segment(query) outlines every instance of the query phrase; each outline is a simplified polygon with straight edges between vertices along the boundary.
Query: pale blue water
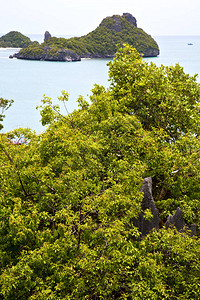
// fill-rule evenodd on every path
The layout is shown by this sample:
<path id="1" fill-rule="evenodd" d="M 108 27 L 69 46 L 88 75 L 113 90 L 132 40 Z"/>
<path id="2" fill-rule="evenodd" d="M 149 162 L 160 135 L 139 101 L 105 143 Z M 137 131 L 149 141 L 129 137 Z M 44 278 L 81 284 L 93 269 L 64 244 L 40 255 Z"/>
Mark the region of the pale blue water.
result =
<path id="1" fill-rule="evenodd" d="M 185 72 L 191 75 L 198 74 L 200 75 L 200 36 L 160 36 L 155 38 L 159 45 L 161 50 L 159 57 L 154 58 L 150 59 L 158 65 L 162 64 L 167 65 L 174 65 L 177 63 L 184 67 Z M 189 42 L 193 45 L 188 45 Z"/>
<path id="2" fill-rule="evenodd" d="M 61 94 L 61 90 L 67 90 L 70 94 L 70 99 L 67 106 L 70 112 L 77 108 L 76 99 L 80 94 L 86 97 L 90 92 L 93 87 L 94 83 L 100 84 L 108 87 L 108 74 L 107 59 L 101 59 L 83 60 L 80 62 L 74 62 L 70 63 L 64 62 L 26 61 L 25 60 L 9 59 L 9 55 L 15 53 L 16 49 L 0 49 L 0 97 L 11 99 L 15 101 L 11 108 L 6 112 L 3 132 L 9 131 L 21 127 L 29 127 L 39 132 L 44 130 L 39 121 L 40 117 L 39 112 L 35 109 L 44 95 L 45 94 L 55 100 Z M 167 65 L 173 65 L 180 62 L 186 72 L 192 75 L 196 73 L 200 74 L 200 36 L 194 36 L 168 37 L 164 37 L 154 37 L 159 45 L 161 52 L 159 57 L 150 59 L 158 65 L 162 64 Z M 187 45 L 191 43 L 194 45 Z M 40 35 L 40 41 L 42 38 Z"/>

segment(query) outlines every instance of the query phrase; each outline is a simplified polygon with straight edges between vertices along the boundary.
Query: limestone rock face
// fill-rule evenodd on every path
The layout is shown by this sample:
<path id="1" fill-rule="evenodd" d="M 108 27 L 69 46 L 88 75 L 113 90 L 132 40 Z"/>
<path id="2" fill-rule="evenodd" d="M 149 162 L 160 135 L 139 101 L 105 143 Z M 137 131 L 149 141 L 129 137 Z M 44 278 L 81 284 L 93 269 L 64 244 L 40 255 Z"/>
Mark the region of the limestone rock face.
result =
<path id="1" fill-rule="evenodd" d="M 114 22 L 113 23 L 111 27 L 109 28 L 112 29 L 117 32 L 120 32 L 122 29 L 122 24 L 120 20 L 117 16 L 113 16 L 112 18 Z"/>
<path id="2" fill-rule="evenodd" d="M 137 21 L 135 17 L 133 16 L 131 15 L 133 14 L 127 13 L 123 13 L 123 18 L 124 16 L 126 20 L 132 25 L 136 26 L 137 28 Z"/>
<path id="3" fill-rule="evenodd" d="M 118 15 L 113 15 L 110 19 L 111 22 L 105 24 L 106 28 L 108 28 L 112 30 L 113 30 L 118 33 L 119 32 L 121 32 L 123 28 L 123 24 L 121 19 L 120 19 Z M 137 23 L 136 18 L 129 13 L 123 13 L 122 17 L 132 25 L 133 25 L 137 27 Z M 104 21 L 104 19 L 102 22 L 103 25 Z M 105 21 L 107 19 L 106 17 Z"/>
<path id="4" fill-rule="evenodd" d="M 142 211 L 138 219 L 134 221 L 134 225 L 138 228 L 141 233 L 142 236 L 147 234 L 149 232 L 154 228 L 155 228 L 159 229 L 159 225 L 160 219 L 158 215 L 158 211 L 155 205 L 155 203 L 152 194 L 152 181 L 151 177 L 147 177 L 146 179 L 145 177 L 143 184 L 141 188 L 141 193 L 142 191 L 144 195 L 141 207 L 142 209 Z M 146 209 L 150 209 L 152 214 L 152 216 L 151 220 L 145 220 L 144 218 L 144 214 Z"/>
<path id="5" fill-rule="evenodd" d="M 159 50 L 157 49 L 147 49 L 144 55 L 142 56 L 145 57 L 155 57 L 159 55 Z"/>
<path id="6" fill-rule="evenodd" d="M 44 41 L 47 41 L 50 37 L 51 39 L 51 34 L 47 31 L 45 31 L 44 37 Z"/>

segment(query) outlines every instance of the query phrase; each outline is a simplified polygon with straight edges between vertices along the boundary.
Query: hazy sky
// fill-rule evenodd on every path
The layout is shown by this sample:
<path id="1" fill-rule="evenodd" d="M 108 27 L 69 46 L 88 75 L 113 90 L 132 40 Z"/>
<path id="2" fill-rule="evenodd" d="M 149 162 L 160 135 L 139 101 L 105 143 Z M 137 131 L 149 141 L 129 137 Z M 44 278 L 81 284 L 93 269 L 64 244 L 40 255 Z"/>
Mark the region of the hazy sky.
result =
<path id="1" fill-rule="evenodd" d="M 42 34 L 47 30 L 53 35 L 61 34 L 72 35 L 81 35 L 86 34 L 97 27 L 104 17 L 120 14 L 124 12 L 130 12 L 137 20 L 138 27 L 142 28 L 149 34 L 154 36 L 159 35 L 200 35 L 200 0 L 1 0 L 0 19 L 0 33 L 6 33 L 12 30 L 16 30 L 26 34 Z"/>

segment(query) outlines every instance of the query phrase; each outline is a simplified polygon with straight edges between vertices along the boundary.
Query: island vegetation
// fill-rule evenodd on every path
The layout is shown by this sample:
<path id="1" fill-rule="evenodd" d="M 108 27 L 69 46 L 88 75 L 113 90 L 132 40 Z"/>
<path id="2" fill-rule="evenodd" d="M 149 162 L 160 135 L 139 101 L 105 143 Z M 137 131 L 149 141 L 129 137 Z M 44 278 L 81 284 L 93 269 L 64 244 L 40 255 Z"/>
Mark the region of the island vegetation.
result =
<path id="1" fill-rule="evenodd" d="M 157 56 L 159 53 L 159 47 L 153 38 L 141 29 L 137 27 L 136 19 L 130 13 L 124 13 L 122 16 L 118 15 L 113 15 L 115 16 L 105 18 L 97 28 L 93 31 L 84 36 L 71 38 L 70 39 L 51 37 L 46 40 L 40 45 L 33 45 L 21 50 L 20 52 L 14 55 L 17 58 L 23 59 L 44 60 L 66 61 L 79 60 L 82 58 L 110 58 L 114 57 L 118 46 L 127 43 L 138 49 L 136 50 L 144 56 Z"/>
<path id="2" fill-rule="evenodd" d="M 35 41 L 33 43 L 28 37 L 24 35 L 19 32 L 15 31 L 12 31 L 8 33 L 7 34 L 0 37 L 0 47 L 3 48 L 24 48 L 29 46 L 30 45 L 35 45 L 39 44 L 39 43 Z"/>
<path id="3" fill-rule="evenodd" d="M 51 99 L 45 96 L 40 107 L 41 121 L 46 128 L 43 134 L 37 135 L 29 129 L 18 129 L 6 134 L 1 134 L 0 151 L 0 293 L 1 299 L 157 299 L 200 299 L 200 171 L 200 87 L 196 80 L 196 76 L 189 76 L 178 64 L 170 67 L 160 66 L 144 61 L 136 50 L 127 45 L 117 50 L 116 57 L 109 64 L 110 87 L 106 90 L 103 86 L 95 85 L 88 103 L 81 95 L 78 99 L 79 108 L 70 114 L 62 114 L 58 105 L 54 105 Z M 151 177 L 153 182 L 153 197 L 159 212 L 160 222 L 159 227 L 142 236 L 134 221 L 140 215 L 143 196 L 141 186 L 145 177 Z M 178 207 L 181 209 L 187 226 L 195 223 L 198 231 L 194 237 L 186 227 L 181 233 L 172 226 L 167 229 L 164 225 L 168 215 L 173 214 Z M 63 105 L 67 107 L 68 93 L 63 91 L 59 99 Z M 142 211 L 144 218 L 151 220 L 152 216 L 151 209 Z"/>

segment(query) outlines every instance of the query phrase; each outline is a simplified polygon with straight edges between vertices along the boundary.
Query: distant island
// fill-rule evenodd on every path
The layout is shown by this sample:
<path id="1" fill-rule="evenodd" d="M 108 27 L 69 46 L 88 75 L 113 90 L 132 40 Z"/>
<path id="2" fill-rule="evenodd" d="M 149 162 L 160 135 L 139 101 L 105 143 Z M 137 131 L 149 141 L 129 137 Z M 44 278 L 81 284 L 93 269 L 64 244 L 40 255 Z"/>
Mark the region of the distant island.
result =
<path id="1" fill-rule="evenodd" d="M 29 46 L 30 45 L 35 45 L 40 44 L 36 41 L 32 42 L 28 37 L 17 31 L 12 31 L 6 34 L 1 37 L 0 38 L 0 48 L 11 48 L 9 47 L 16 48 L 24 48 Z"/>
<path id="2" fill-rule="evenodd" d="M 20 50 L 19 52 L 10 57 L 20 59 L 53 61 L 79 61 L 83 58 L 112 58 L 114 57 L 118 47 L 125 43 L 127 43 L 135 48 L 139 53 L 145 57 L 154 57 L 159 55 L 159 48 L 155 40 L 141 29 L 137 27 L 137 20 L 129 13 L 125 13 L 121 16 L 119 15 L 115 15 L 105 18 L 95 30 L 84 36 L 69 38 L 70 39 L 51 37 L 49 32 L 45 32 L 45 38 L 43 44 L 33 44 Z"/>

